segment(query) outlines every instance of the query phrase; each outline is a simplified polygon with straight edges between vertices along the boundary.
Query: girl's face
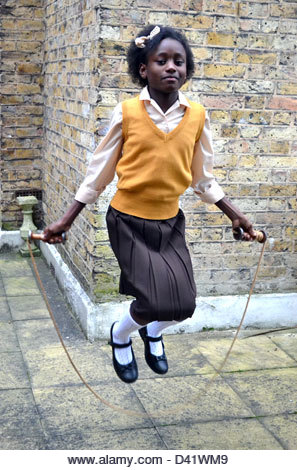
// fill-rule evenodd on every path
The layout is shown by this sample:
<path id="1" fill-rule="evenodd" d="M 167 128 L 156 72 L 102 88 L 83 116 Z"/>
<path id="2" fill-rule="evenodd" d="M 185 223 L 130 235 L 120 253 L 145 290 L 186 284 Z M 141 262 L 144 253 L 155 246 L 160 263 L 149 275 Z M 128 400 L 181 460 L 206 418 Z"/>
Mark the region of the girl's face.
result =
<path id="1" fill-rule="evenodd" d="M 139 71 L 140 74 L 143 79 L 147 79 L 150 90 L 155 90 L 156 92 L 165 94 L 177 92 L 185 82 L 187 73 L 186 52 L 181 43 L 174 39 L 170 38 L 163 39 L 158 46 L 148 57 L 147 64 L 141 64 Z"/>

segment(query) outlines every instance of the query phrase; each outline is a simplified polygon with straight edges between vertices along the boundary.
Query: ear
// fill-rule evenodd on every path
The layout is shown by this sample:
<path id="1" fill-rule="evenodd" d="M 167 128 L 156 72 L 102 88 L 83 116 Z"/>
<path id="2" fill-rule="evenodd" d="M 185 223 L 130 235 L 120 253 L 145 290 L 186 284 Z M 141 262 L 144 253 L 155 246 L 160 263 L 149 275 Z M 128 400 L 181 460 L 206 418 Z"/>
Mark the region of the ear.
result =
<path id="1" fill-rule="evenodd" d="M 146 79 L 147 77 L 147 67 L 144 63 L 140 64 L 139 69 L 139 73 L 142 79 Z"/>

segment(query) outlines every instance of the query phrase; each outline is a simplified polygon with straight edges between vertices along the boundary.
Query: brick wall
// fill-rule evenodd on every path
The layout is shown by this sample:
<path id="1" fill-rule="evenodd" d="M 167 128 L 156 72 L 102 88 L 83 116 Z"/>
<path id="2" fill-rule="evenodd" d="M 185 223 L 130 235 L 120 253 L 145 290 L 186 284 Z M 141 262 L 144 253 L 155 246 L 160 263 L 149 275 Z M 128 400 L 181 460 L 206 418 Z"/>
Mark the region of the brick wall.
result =
<path id="1" fill-rule="evenodd" d="M 283 292 L 296 290 L 296 147 L 296 125 L 297 93 L 296 56 L 297 4 L 291 1 L 268 0 L 264 1 L 170 0 L 110 0 L 60 1 L 46 0 L 44 4 L 46 29 L 44 68 L 45 75 L 44 174 L 44 206 L 46 223 L 56 219 L 70 203 L 82 179 L 93 150 L 105 132 L 112 109 L 120 101 L 139 91 L 133 86 L 126 72 L 125 51 L 136 31 L 148 23 L 166 24 L 183 30 L 192 46 L 196 62 L 196 74 L 184 89 L 188 97 L 204 104 L 211 117 L 216 153 L 216 176 L 228 195 L 250 218 L 257 228 L 264 228 L 275 240 L 274 249 L 267 249 L 256 292 Z M 199 295 L 222 295 L 248 292 L 260 248 L 258 244 L 233 243 L 229 221 L 216 207 L 203 204 L 188 190 L 180 202 L 187 219 L 187 238 L 192 257 Z M 61 252 L 93 297 L 100 301 L 115 297 L 119 271 L 109 245 L 104 221 L 106 208 L 115 188 L 114 182 L 94 204 L 83 211 L 76 221 L 68 242 Z"/>
<path id="2" fill-rule="evenodd" d="M 2 120 L 1 139 L 1 196 L 2 226 L 7 229 L 19 227 L 22 219 L 19 207 L 16 202 L 16 191 L 35 192 L 40 193 L 42 184 L 41 169 L 43 122 L 43 99 L 42 95 L 43 85 L 42 69 L 43 59 L 44 26 L 42 0 L 2 0 L 1 7 L 2 51 L 1 64 L 1 116 Z"/>
<path id="3" fill-rule="evenodd" d="M 45 80 L 44 94 L 45 102 L 44 127 L 44 174 L 43 178 L 45 218 L 47 224 L 61 216 L 72 201 L 75 193 L 84 176 L 87 162 L 91 157 L 96 143 L 96 126 L 94 114 L 97 105 L 99 77 L 98 45 L 97 41 L 99 26 L 96 0 L 80 1 L 75 0 L 63 1 L 48 0 L 44 2 L 46 29 L 44 64 Z M 96 216 L 94 210 L 86 211 L 76 222 L 65 249 L 61 248 L 62 254 L 87 289 L 92 283 L 92 274 L 94 261 L 93 250 L 93 242 L 96 228 L 94 220 Z"/>

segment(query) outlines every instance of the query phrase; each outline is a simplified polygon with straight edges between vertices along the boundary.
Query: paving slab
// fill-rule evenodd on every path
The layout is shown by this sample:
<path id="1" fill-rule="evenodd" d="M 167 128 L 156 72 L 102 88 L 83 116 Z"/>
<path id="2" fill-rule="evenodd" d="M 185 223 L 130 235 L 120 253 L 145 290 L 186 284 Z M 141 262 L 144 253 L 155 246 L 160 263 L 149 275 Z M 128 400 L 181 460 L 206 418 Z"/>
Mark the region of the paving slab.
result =
<path id="1" fill-rule="evenodd" d="M 98 386 L 94 385 L 94 389 L 101 395 L 103 399 L 109 402 L 114 406 L 126 409 L 131 409 L 140 415 L 131 416 L 121 412 L 117 412 L 99 401 L 94 396 L 87 388 L 82 385 L 76 385 L 67 387 L 47 388 L 33 388 L 33 393 L 37 406 L 45 431 L 51 435 L 59 430 L 59 434 L 72 433 L 74 428 L 82 433 L 101 432 L 109 430 L 117 431 L 123 429 L 133 429 L 154 427 L 152 421 L 145 412 L 133 390 L 127 383 L 120 387 L 116 384 L 111 383 L 108 387 Z"/>
<path id="2" fill-rule="evenodd" d="M 5 441 L 12 439 L 16 440 L 17 439 L 22 440 L 25 438 L 35 438 L 43 435 L 43 431 L 40 420 L 33 397 L 31 389 L 10 389 L 8 390 L 0 390 L 0 448 L 4 449 L 2 441 L 2 437 L 4 437 Z"/>
<path id="3" fill-rule="evenodd" d="M 152 428 L 148 428 L 146 429 L 125 429 L 110 431 L 85 432 L 84 430 L 75 430 L 70 433 L 65 433 L 62 435 L 54 433 L 48 436 L 47 443 L 48 449 L 57 450 L 55 449 L 90 450 L 129 450 L 133 449 L 140 450 L 166 450 L 167 448 L 156 429 Z"/>
<path id="4" fill-rule="evenodd" d="M 111 347 L 108 345 L 108 354 L 106 354 L 106 348 L 104 347 L 104 343 L 99 342 L 91 343 L 86 342 L 78 347 L 75 345 L 70 351 L 72 359 L 88 382 L 94 384 L 103 384 L 115 382 L 116 386 L 123 383 L 119 380 L 113 369 L 111 351 Z"/>
<path id="5" fill-rule="evenodd" d="M 23 434 L 24 435 L 20 436 L 13 434 L 3 436 L 2 437 L 0 433 L 0 450 L 34 450 L 47 449 L 47 441 L 43 435 L 41 434 L 35 436 L 27 437 L 25 433 L 27 432 L 23 428 Z M 26 424 L 29 425 L 29 423 Z"/>
<path id="6" fill-rule="evenodd" d="M 219 449 L 230 450 L 247 450 L 251 449 L 258 450 L 284 449 L 276 438 L 256 419 L 230 419 L 226 420 L 197 423 L 187 423 L 183 425 L 158 427 L 160 435 L 167 445 L 168 449 L 179 449 L 183 450 L 198 449 L 211 449 L 215 450 Z"/>
<path id="7" fill-rule="evenodd" d="M 17 321 L 26 320 L 38 319 L 43 318 L 49 318 L 49 313 L 43 298 L 41 294 L 37 295 L 32 295 L 22 298 L 21 303 L 19 297 L 8 297 L 7 301 L 11 314 L 12 319 Z"/>
<path id="8" fill-rule="evenodd" d="M 28 277 L 26 276 L 33 278 L 33 275 L 30 262 L 27 260 L 20 257 L 17 259 L 0 259 L 0 271 L 3 278 L 6 277 L 17 277 L 19 276 L 24 277 Z"/>
<path id="9" fill-rule="evenodd" d="M 76 384 L 81 384 L 81 380 L 73 368 L 62 346 L 54 348 L 29 349 L 23 350 L 24 360 L 29 371 L 33 387 L 40 388 L 58 386 L 68 386 Z M 69 354 L 80 373 L 88 383 L 92 384 L 118 382 L 118 380 L 114 372 L 110 359 L 95 345 L 83 345 L 78 349 L 74 347 L 68 349 Z"/>
<path id="10" fill-rule="evenodd" d="M 19 321 L 15 322 L 15 327 L 17 336 L 22 349 L 25 351 L 28 350 L 36 350 L 47 347 L 55 347 L 60 348 L 61 344 L 58 336 L 53 324 L 52 320 L 49 318 L 45 318 L 43 319 L 32 320 L 24 321 Z M 65 337 L 65 341 L 67 344 L 67 337 Z"/>
<path id="11" fill-rule="evenodd" d="M 0 353 L 3 352 L 10 352 L 15 351 L 20 349 L 16 333 L 12 322 L 0 322 Z"/>
<path id="12" fill-rule="evenodd" d="M 296 364 L 294 360 L 285 353 L 282 349 L 278 348 L 274 342 L 269 338 L 265 336 L 258 336 L 258 337 L 243 339 L 238 338 L 235 342 L 227 362 L 223 367 L 223 371 L 237 371 L 256 370 L 285 367 L 294 367 Z M 202 341 L 199 344 L 199 349 L 212 365 L 217 369 L 220 367 L 231 345 L 232 340 L 227 338 L 217 339 Z"/>
<path id="13" fill-rule="evenodd" d="M 245 372 L 241 374 L 225 374 L 225 378 L 232 387 L 242 398 L 245 402 L 253 411 L 258 416 L 273 415 L 283 413 L 297 413 L 297 368 L 291 368 L 267 370 L 262 370 L 250 372 Z"/>
<path id="14" fill-rule="evenodd" d="M 297 361 L 297 333 L 285 333 L 282 335 L 274 335 L 270 336 L 271 340 L 275 344 L 284 351 L 289 356 L 295 360 L 296 363 Z"/>
<path id="15" fill-rule="evenodd" d="M 288 415 L 284 414 L 279 416 L 267 417 L 259 418 L 259 421 L 272 433 L 278 437 L 284 448 L 288 450 L 297 449 L 297 414 L 292 414 Z"/>
<path id="16" fill-rule="evenodd" d="M 6 297 L 0 297 L 0 322 L 8 322 L 12 320 L 12 318 L 10 312 L 9 305 L 7 300 Z"/>
<path id="17" fill-rule="evenodd" d="M 64 350 L 60 348 L 44 348 L 40 350 L 29 350 L 24 351 L 24 358 L 26 366 L 30 372 L 30 375 L 32 386 L 36 388 L 59 386 L 65 387 L 77 384 L 81 384 L 81 381 L 68 360 Z"/>
<path id="18" fill-rule="evenodd" d="M 5 288 L 4 290 L 4 285 L 1 277 L 0 280 L 0 295 L 1 297 L 6 295 Z"/>
<path id="19" fill-rule="evenodd" d="M 153 416 L 156 425 L 191 423 L 198 421 L 206 421 L 219 418 L 222 419 L 229 417 L 254 417 L 253 412 L 220 376 L 210 383 L 213 376 L 200 375 L 202 376 L 192 376 L 160 378 L 145 380 L 139 380 L 132 385 L 138 397 L 146 411 Z"/>
<path id="20" fill-rule="evenodd" d="M 6 352 L 4 353 L 0 353 L 0 389 L 17 388 L 29 388 L 30 384 L 28 376 L 27 371 L 23 362 L 22 356 L 21 352 Z"/>
<path id="21" fill-rule="evenodd" d="M 33 277 L 25 276 L 20 276 L 18 277 L 3 277 L 3 281 L 5 292 L 8 297 L 20 297 L 40 294 L 39 289 Z"/>

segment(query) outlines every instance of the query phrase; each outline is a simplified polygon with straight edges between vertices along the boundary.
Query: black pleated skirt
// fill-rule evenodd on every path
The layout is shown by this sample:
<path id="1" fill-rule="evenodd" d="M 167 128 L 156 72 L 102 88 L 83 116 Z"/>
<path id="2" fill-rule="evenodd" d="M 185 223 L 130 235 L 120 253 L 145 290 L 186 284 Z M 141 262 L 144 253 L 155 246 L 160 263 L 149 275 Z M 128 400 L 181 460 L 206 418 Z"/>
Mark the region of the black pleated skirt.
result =
<path id="1" fill-rule="evenodd" d="M 118 261 L 121 271 L 119 290 L 121 294 L 135 296 L 130 309 L 147 322 L 156 321 L 181 321 L 193 315 L 195 308 L 196 289 L 193 274 L 192 265 L 188 249 L 185 242 L 185 218 L 183 213 L 180 209 L 176 217 L 165 220 L 150 220 L 144 219 L 120 212 L 110 206 L 106 214 L 107 225 L 111 246 Z"/>

